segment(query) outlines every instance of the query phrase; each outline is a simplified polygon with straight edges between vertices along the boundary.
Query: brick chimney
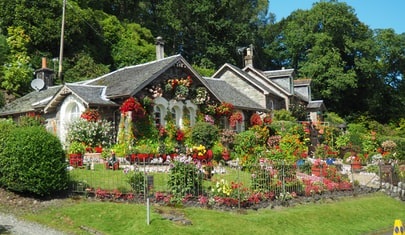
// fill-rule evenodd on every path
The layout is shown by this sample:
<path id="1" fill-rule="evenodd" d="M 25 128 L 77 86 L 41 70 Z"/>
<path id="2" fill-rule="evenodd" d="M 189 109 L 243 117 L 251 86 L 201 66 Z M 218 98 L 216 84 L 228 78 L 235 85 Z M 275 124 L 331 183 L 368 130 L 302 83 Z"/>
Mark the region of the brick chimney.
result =
<path id="1" fill-rule="evenodd" d="M 156 39 L 156 44 L 155 42 L 156 48 L 156 59 L 159 60 L 164 58 L 164 42 L 162 37 L 160 36 L 159 35 Z"/>
<path id="2" fill-rule="evenodd" d="M 244 67 L 249 66 L 253 67 L 253 46 L 252 44 L 247 48 L 246 49 L 246 56 L 244 58 Z"/>

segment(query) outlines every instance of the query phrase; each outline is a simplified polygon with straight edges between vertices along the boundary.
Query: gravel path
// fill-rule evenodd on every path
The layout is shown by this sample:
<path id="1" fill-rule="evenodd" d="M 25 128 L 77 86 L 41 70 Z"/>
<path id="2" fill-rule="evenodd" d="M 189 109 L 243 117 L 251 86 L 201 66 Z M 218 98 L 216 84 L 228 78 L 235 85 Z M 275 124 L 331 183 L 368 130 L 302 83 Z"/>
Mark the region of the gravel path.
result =
<path id="1" fill-rule="evenodd" d="M 34 223 L 21 220 L 12 215 L 6 214 L 0 212 L 0 234 L 24 235 L 63 235 L 64 233 L 54 230 L 39 224 Z"/>

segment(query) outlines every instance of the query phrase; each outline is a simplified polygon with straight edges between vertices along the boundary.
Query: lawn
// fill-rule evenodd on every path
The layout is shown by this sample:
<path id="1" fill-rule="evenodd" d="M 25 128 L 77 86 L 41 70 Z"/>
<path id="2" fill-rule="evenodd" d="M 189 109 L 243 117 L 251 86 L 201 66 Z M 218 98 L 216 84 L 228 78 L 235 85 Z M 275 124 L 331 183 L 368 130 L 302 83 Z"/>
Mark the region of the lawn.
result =
<path id="1" fill-rule="evenodd" d="M 335 201 L 325 201 L 314 204 L 304 204 L 292 207 L 277 207 L 272 209 L 268 208 L 258 210 L 234 211 L 221 211 L 188 207 L 180 208 L 165 207 L 157 205 L 151 205 L 150 225 L 146 224 L 146 204 L 104 202 L 82 199 L 78 200 L 68 199 L 64 205 L 52 207 L 34 214 L 24 215 L 25 219 L 42 223 L 71 234 L 91 234 L 89 231 L 105 234 L 214 234 L 337 234 L 364 234 L 383 229 L 391 232 L 396 219 L 405 219 L 405 204 L 381 193 L 377 193 L 364 196 L 350 197 Z M 191 221 L 192 225 L 183 225 L 164 218 L 161 214 L 175 214 Z"/>

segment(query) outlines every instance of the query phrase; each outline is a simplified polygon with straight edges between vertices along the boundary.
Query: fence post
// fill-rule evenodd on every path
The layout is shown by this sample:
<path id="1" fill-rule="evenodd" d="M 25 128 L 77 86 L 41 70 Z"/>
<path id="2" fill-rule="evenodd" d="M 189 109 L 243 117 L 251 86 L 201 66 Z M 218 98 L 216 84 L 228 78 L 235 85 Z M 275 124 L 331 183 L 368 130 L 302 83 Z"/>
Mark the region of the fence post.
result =
<path id="1" fill-rule="evenodd" d="M 282 185 L 283 197 L 285 197 L 285 192 L 286 194 L 285 189 L 285 163 L 283 159 L 282 161 L 282 178 L 283 176 L 282 181 Z"/>
<path id="2" fill-rule="evenodd" d="M 240 178 L 239 176 L 241 167 L 240 168 L 239 164 L 238 162 L 237 171 L 238 171 L 237 178 L 238 185 L 241 185 Z M 239 211 L 241 209 L 240 206 L 240 199 L 241 201 L 240 196 L 240 188 L 239 186 L 237 187 L 238 191 L 238 207 Z"/>

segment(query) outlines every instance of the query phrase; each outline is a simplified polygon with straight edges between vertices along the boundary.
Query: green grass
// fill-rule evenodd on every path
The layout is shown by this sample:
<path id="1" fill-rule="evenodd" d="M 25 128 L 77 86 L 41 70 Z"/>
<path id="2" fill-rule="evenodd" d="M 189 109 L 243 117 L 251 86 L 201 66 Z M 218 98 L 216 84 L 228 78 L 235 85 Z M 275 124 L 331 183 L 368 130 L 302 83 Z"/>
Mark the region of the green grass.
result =
<path id="1" fill-rule="evenodd" d="M 115 171 L 105 169 L 104 164 L 95 164 L 95 170 L 79 169 L 75 169 L 70 172 L 70 179 L 75 182 L 73 191 L 83 192 L 86 187 L 90 187 L 95 189 L 99 188 L 103 189 L 110 190 L 118 189 L 123 192 L 127 192 L 132 189 L 127 181 L 127 175 L 123 173 L 122 169 Z M 233 168 L 226 167 L 226 174 L 214 174 L 212 181 L 204 181 L 204 187 L 207 188 L 211 186 L 213 182 L 216 182 L 216 180 L 225 179 L 229 182 L 242 182 L 247 188 L 250 184 L 250 174 L 246 172 L 237 170 Z M 154 173 L 148 173 L 148 175 L 153 175 L 154 179 L 154 186 L 153 191 L 167 191 L 168 173 L 152 172 Z M 85 185 L 82 188 L 81 185 Z"/>
<path id="2" fill-rule="evenodd" d="M 332 203 L 328 202 L 316 204 L 301 205 L 289 208 L 263 209 L 257 211 L 249 210 L 245 213 L 229 212 L 195 208 L 174 208 L 155 205 L 151 206 L 151 223 L 147 226 L 146 219 L 146 206 L 137 204 L 86 201 L 88 200 L 71 200 L 63 206 L 56 207 L 42 211 L 36 214 L 24 215 L 26 219 L 48 225 L 57 229 L 76 234 L 89 234 L 79 227 L 82 226 L 95 230 L 104 234 L 223 234 L 312 234 L 362 234 L 387 228 L 391 232 L 396 219 L 405 219 L 405 204 L 397 200 L 380 193 L 370 195 L 346 198 Z M 184 214 L 185 218 L 191 221 L 192 225 L 181 225 L 163 218 L 155 209 L 166 211 L 173 211 L 177 213 Z"/>

